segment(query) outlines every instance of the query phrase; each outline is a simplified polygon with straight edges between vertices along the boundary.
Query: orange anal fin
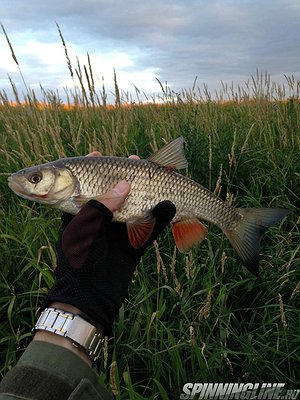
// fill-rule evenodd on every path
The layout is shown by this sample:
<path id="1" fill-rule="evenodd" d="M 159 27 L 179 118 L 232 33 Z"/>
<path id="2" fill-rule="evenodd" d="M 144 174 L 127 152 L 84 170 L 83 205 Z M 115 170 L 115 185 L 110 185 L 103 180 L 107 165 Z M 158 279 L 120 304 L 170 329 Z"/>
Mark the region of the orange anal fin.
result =
<path id="1" fill-rule="evenodd" d="M 155 223 L 155 217 L 151 213 L 146 216 L 126 223 L 127 227 L 127 231 L 129 240 L 132 246 L 137 249 L 141 248 L 145 244 L 149 238 L 153 230 Z"/>
<path id="2" fill-rule="evenodd" d="M 181 252 L 185 252 L 196 245 L 200 243 L 205 237 L 208 231 L 206 227 L 197 219 L 188 219 L 190 220 L 185 220 L 177 222 L 172 225 L 172 230 L 175 242 L 177 247 Z"/>

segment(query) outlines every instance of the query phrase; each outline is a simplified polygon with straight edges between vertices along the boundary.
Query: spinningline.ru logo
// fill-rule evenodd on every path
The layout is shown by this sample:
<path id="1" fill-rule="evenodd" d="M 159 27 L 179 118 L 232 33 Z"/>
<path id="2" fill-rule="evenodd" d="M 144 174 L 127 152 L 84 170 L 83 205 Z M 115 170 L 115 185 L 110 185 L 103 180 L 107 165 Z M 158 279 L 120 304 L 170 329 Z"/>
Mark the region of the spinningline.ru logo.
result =
<path id="1" fill-rule="evenodd" d="M 215 400 L 271 400 L 295 400 L 299 398 L 300 389 L 291 390 L 285 389 L 285 383 L 186 383 L 183 387 L 183 392 L 180 396 L 180 400 L 189 400 L 187 399 L 204 400 L 208 399 Z"/>

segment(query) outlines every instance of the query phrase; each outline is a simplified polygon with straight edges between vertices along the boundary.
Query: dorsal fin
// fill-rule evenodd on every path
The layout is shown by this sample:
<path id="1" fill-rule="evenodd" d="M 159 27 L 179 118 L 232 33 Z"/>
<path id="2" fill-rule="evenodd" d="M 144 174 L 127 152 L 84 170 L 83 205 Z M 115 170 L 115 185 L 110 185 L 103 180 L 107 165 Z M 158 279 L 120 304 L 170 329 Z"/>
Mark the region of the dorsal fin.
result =
<path id="1" fill-rule="evenodd" d="M 148 160 L 159 165 L 167 167 L 173 169 L 180 169 L 187 168 L 188 164 L 184 154 L 184 137 L 180 137 L 169 143 L 153 154 Z"/>

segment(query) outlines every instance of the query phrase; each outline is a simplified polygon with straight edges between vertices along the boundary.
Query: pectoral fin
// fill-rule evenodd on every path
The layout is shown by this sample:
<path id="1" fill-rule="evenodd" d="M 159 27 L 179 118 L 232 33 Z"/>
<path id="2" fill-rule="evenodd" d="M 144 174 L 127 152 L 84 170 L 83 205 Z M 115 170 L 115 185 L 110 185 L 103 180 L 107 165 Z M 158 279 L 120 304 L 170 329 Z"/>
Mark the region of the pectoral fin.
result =
<path id="1" fill-rule="evenodd" d="M 207 233 L 207 229 L 198 219 L 194 218 L 194 219 L 185 220 L 177 222 L 172 225 L 172 230 L 175 242 L 178 249 L 182 252 L 188 251 L 190 249 L 201 242 L 205 237 Z"/>
<path id="2" fill-rule="evenodd" d="M 84 205 L 92 198 L 88 197 L 90 198 L 85 197 L 77 196 L 73 198 L 73 202 L 75 205 L 75 206 L 79 208 L 79 209 Z"/>

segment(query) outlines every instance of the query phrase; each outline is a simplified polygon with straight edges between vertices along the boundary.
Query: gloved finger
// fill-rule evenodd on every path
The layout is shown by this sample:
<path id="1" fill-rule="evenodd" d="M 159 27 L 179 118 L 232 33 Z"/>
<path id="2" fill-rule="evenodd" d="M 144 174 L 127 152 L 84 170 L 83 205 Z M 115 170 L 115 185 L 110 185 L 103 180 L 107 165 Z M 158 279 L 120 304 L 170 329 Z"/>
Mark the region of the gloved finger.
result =
<path id="1" fill-rule="evenodd" d="M 120 181 L 117 185 L 104 194 L 95 199 L 103 204 L 112 212 L 116 211 L 122 207 L 129 193 L 130 189 L 130 185 L 128 182 L 124 181 Z"/>
<path id="2" fill-rule="evenodd" d="M 176 208 L 174 204 L 170 201 L 166 200 L 159 203 L 153 208 L 152 213 L 155 217 L 156 221 L 154 228 L 149 238 L 145 244 L 141 249 L 143 252 L 150 244 L 154 243 L 153 242 L 160 234 L 167 225 L 170 224 L 176 213 Z"/>

